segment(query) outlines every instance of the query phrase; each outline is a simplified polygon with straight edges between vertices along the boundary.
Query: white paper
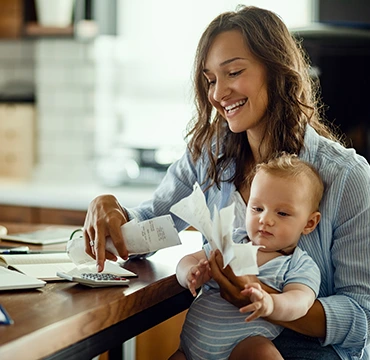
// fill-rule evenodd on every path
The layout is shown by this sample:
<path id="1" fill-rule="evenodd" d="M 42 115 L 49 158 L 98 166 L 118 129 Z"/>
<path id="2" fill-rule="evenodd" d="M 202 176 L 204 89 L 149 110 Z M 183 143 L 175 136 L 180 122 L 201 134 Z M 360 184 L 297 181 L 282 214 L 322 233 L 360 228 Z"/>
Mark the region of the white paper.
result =
<path id="1" fill-rule="evenodd" d="M 171 215 L 165 215 L 141 222 L 133 220 L 123 225 L 121 229 L 129 254 L 143 254 L 159 250 L 163 248 L 182 244 L 172 219 Z M 79 265 L 86 264 L 95 261 L 85 251 L 85 243 L 83 238 L 75 238 L 67 242 L 67 253 L 74 264 Z M 115 247 L 111 238 L 107 236 L 106 241 L 106 250 L 119 257 L 119 255 Z"/>
<path id="2" fill-rule="evenodd" d="M 108 260 L 105 263 L 104 269 L 102 273 L 109 273 L 122 276 L 130 277 L 134 277 L 138 276 L 134 273 L 120 266 L 119 263 Z M 58 271 L 73 276 L 79 276 L 83 274 L 84 273 L 96 273 L 98 272 L 96 266 L 95 261 L 91 262 L 90 260 L 90 262 L 83 265 L 77 266 L 76 266 L 72 269 L 69 271 Z"/>
<path id="3" fill-rule="evenodd" d="M 176 204 L 171 207 L 170 211 L 191 225 L 202 233 L 212 246 L 212 225 L 210 213 L 205 200 L 204 195 L 198 183 L 196 183 L 193 188 L 192 194 L 185 198 L 181 200 Z"/>
<path id="4" fill-rule="evenodd" d="M 142 254 L 181 244 L 181 241 L 171 216 L 169 215 L 166 215 L 158 217 L 138 223 L 135 219 L 125 224 L 121 228 L 129 254 Z"/>
<path id="5" fill-rule="evenodd" d="M 223 256 L 224 266 L 230 265 L 236 276 L 251 274 L 258 274 L 257 253 L 259 246 L 255 246 L 251 243 L 241 244 L 235 244 L 232 240 L 232 234 L 235 215 L 235 203 L 218 211 L 215 205 L 212 221 L 204 195 L 198 183 L 195 183 L 192 194 L 177 203 L 171 207 L 170 211 L 182 219 L 202 233 L 209 243 L 213 250 L 219 249 Z"/>
<path id="6" fill-rule="evenodd" d="M 255 246 L 250 242 L 243 244 L 239 244 L 233 243 L 233 250 L 236 255 L 233 260 L 229 264 L 236 276 L 249 275 L 257 275 L 258 273 L 257 256 L 257 252 L 260 246 Z"/>

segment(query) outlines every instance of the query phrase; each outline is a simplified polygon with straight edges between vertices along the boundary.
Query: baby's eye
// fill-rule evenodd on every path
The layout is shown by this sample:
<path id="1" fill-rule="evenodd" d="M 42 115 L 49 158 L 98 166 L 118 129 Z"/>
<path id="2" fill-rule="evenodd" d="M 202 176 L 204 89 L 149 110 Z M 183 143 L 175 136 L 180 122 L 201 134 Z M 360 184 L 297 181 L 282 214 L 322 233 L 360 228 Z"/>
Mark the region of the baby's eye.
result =
<path id="1" fill-rule="evenodd" d="M 278 212 L 278 215 L 285 217 L 289 216 L 289 214 L 285 212 L 280 212 L 282 211 Z"/>
<path id="2" fill-rule="evenodd" d="M 264 210 L 260 207 L 252 207 L 252 211 L 257 212 L 261 212 Z"/>

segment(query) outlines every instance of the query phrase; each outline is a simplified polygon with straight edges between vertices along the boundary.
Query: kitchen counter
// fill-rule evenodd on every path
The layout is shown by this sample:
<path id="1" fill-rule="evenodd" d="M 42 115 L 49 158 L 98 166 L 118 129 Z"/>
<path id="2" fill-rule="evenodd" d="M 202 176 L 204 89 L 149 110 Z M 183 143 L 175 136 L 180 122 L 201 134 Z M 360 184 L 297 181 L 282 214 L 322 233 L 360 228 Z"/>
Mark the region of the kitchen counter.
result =
<path id="1" fill-rule="evenodd" d="M 79 182 L 75 181 L 63 182 L 59 182 L 47 180 L 42 180 L 22 181 L 6 179 L 0 179 L 0 204 L 5 205 L 13 205 L 76 210 L 86 210 L 90 202 L 97 196 L 103 194 L 112 194 L 117 197 L 122 205 L 126 207 L 133 207 L 140 204 L 143 201 L 150 199 L 156 187 L 153 185 L 130 185 L 115 187 L 104 186 L 93 182 Z"/>

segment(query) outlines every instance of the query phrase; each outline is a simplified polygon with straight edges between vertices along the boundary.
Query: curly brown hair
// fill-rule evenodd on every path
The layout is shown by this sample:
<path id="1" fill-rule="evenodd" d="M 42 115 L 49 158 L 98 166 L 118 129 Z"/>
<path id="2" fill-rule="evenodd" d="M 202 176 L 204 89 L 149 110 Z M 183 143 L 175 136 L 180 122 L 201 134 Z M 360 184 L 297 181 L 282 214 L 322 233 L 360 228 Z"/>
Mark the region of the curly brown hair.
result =
<path id="1" fill-rule="evenodd" d="M 304 137 L 306 124 L 310 124 L 319 134 L 336 141 L 340 140 L 334 133 L 321 119 L 321 107 L 319 99 L 318 85 L 311 78 L 309 74 L 309 61 L 300 44 L 290 33 L 283 21 L 273 12 L 253 6 L 239 6 L 236 11 L 226 12 L 216 17 L 209 25 L 201 37 L 197 48 L 194 66 L 194 80 L 196 116 L 189 124 L 187 136 L 189 140 L 188 147 L 195 162 L 202 156 L 202 150 L 206 148 L 210 161 L 210 166 L 208 170 L 208 178 L 219 187 L 222 177 L 223 170 L 235 160 L 236 170 L 231 178 L 222 180 L 233 182 L 238 187 L 245 183 L 245 174 L 254 166 L 254 161 L 248 141 L 246 132 L 238 133 L 232 133 L 228 127 L 226 121 L 218 112 L 216 113 L 208 99 L 208 84 L 203 73 L 205 61 L 211 45 L 219 33 L 238 29 L 243 36 L 246 44 L 253 55 L 265 66 L 267 73 L 268 100 L 266 120 L 268 124 L 259 147 L 260 161 L 266 161 L 277 154 L 282 152 L 298 154 L 304 145 Z"/>

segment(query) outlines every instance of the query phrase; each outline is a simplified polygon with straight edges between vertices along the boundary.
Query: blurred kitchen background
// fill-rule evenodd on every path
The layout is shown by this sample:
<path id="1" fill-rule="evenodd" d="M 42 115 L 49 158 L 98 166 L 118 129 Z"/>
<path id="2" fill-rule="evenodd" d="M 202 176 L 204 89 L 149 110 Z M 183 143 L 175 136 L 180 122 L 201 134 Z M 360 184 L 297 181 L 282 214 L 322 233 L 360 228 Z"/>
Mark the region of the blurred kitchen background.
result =
<path id="1" fill-rule="evenodd" d="M 192 64 L 198 39 L 209 22 L 221 12 L 234 9 L 240 3 L 255 5 L 273 10 L 281 16 L 291 30 L 301 39 L 312 60 L 312 76 L 320 80 L 323 98 L 328 107 L 327 118 L 347 133 L 347 141 L 360 153 L 370 159 L 369 102 L 370 66 L 370 0 L 185 0 L 0 0 L 0 223 L 13 222 L 45 224 L 83 225 L 88 205 L 95 196 L 105 193 L 113 193 L 124 206 L 131 207 L 150 197 L 168 165 L 181 156 L 185 147 L 184 136 L 187 123 L 194 114 L 191 85 Z M 176 350 L 184 312 L 124 344 L 123 348 L 126 359 L 151 360 L 154 352 L 158 358 L 166 358 Z"/>
<path id="2" fill-rule="evenodd" d="M 66 184 L 82 184 L 95 183 L 108 188 L 125 186 L 129 184 L 153 186 L 159 182 L 169 164 L 181 155 L 185 147 L 184 136 L 187 123 L 193 115 L 191 84 L 192 64 L 198 39 L 208 23 L 220 12 L 234 9 L 240 3 L 255 5 L 273 10 L 279 14 L 291 29 L 302 37 L 313 61 L 312 75 L 319 77 L 323 85 L 323 98 L 329 107 L 328 118 L 345 130 L 352 145 L 363 155 L 370 159 L 368 122 L 370 115 L 368 103 L 370 44 L 370 2 L 366 0 L 345 1 L 335 0 L 257 0 L 253 1 L 221 0 L 139 0 L 0 0 L 0 188 L 6 189 L 6 184 L 16 182 Z"/>

